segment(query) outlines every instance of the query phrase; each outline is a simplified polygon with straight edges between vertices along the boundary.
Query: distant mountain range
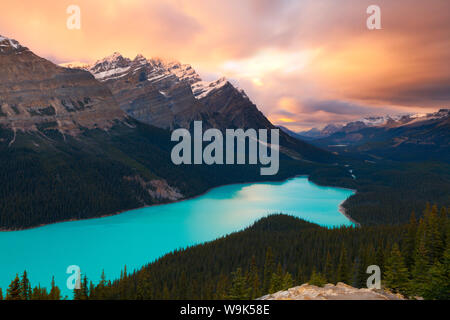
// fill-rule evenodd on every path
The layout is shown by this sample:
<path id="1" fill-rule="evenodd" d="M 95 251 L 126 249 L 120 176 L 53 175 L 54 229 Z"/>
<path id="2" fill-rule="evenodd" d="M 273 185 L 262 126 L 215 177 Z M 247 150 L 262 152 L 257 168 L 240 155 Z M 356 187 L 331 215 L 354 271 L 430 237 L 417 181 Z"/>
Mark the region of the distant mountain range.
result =
<path id="1" fill-rule="evenodd" d="M 333 124 L 333 123 L 326 125 L 323 129 L 315 128 L 306 131 L 294 132 L 297 137 L 302 137 L 309 140 L 324 138 L 328 137 L 335 133 L 340 132 L 351 133 L 365 128 L 374 127 L 379 127 L 390 128 L 402 126 L 424 121 L 448 117 L 449 113 L 449 109 L 442 109 L 434 113 L 421 113 L 423 114 L 415 113 L 392 116 L 388 115 L 384 116 L 376 116 L 366 117 L 356 121 L 349 122 L 345 124 Z"/>
<path id="2" fill-rule="evenodd" d="M 323 130 L 313 129 L 303 132 L 295 133 L 284 128 L 285 132 L 298 139 L 305 140 L 317 146 L 342 154 L 363 154 L 367 159 L 374 160 L 386 159 L 391 160 L 410 161 L 435 160 L 450 161 L 450 109 L 442 109 L 437 112 L 425 114 L 412 114 L 393 117 L 389 116 L 364 118 L 358 121 L 350 122 L 344 125 L 327 125 Z"/>

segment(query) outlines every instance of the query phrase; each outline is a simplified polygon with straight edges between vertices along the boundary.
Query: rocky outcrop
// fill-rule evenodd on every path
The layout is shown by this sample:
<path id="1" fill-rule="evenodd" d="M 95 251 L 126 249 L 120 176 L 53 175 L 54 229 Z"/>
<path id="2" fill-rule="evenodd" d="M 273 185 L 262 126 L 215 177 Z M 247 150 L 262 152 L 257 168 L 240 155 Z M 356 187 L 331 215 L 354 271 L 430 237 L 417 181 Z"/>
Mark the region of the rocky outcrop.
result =
<path id="1" fill-rule="evenodd" d="M 359 289 L 352 287 L 341 282 L 336 284 L 338 285 L 328 284 L 322 287 L 306 284 L 283 291 L 264 296 L 257 300 L 404 300 L 405 298 L 398 294 L 394 294 L 384 290 L 370 289 L 365 288 Z"/>
<path id="2" fill-rule="evenodd" d="M 100 83 L 88 72 L 78 69 L 69 69 L 58 66 L 45 59 L 39 57 L 16 41 L 0 36 L 0 125 L 14 130 L 31 131 L 54 129 L 64 133 L 71 133 L 76 134 L 82 128 L 108 128 L 117 120 L 123 119 L 127 116 L 118 106 L 108 88 Z"/>
<path id="3" fill-rule="evenodd" d="M 184 198 L 183 194 L 176 188 L 169 185 L 166 180 L 162 179 L 156 179 L 148 181 L 144 180 L 142 177 L 137 175 L 138 176 L 126 177 L 125 176 L 125 180 L 137 182 L 142 188 L 144 190 L 148 193 L 153 200 L 165 202 L 163 201 L 176 201 Z"/>

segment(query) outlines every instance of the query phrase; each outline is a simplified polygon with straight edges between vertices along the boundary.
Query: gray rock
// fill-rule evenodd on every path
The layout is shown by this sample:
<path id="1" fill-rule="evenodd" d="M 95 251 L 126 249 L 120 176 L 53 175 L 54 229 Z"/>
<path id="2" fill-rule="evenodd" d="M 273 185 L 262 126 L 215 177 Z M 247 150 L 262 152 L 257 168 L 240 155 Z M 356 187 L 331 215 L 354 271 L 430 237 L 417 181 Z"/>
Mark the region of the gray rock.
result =
<path id="1" fill-rule="evenodd" d="M 358 289 L 341 282 L 340 282 L 335 285 L 331 284 L 327 284 L 323 287 L 314 286 L 307 283 L 297 287 L 291 288 L 285 291 L 281 291 L 261 297 L 257 300 L 404 300 L 405 298 L 398 294 L 394 294 L 388 291 L 382 290 L 362 288 L 363 289 Z"/>

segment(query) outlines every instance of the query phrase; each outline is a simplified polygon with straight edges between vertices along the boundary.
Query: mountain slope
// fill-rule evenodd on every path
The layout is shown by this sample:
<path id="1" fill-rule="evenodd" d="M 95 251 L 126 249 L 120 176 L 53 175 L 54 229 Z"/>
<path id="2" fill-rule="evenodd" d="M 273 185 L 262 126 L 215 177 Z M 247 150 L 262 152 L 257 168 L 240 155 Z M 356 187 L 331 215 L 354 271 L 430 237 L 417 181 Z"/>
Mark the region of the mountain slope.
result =
<path id="1" fill-rule="evenodd" d="M 22 46 L 16 41 L 0 36 L 0 96 L 0 124 L 13 130 L 32 131 L 37 131 L 41 128 L 53 128 L 65 133 L 76 133 L 80 127 L 89 128 L 108 128 L 117 120 L 125 119 L 126 115 L 116 104 L 108 88 L 97 82 L 92 75 L 85 71 L 80 70 L 63 68 L 37 56 L 27 48 Z"/>

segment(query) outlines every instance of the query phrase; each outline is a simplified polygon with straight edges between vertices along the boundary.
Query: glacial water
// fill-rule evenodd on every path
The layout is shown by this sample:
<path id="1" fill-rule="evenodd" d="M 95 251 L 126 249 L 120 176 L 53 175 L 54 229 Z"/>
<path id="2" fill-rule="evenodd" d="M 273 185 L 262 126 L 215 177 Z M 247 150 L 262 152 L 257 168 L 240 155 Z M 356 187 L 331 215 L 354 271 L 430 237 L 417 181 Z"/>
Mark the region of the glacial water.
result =
<path id="1" fill-rule="evenodd" d="M 258 183 L 231 185 L 216 188 L 199 197 L 175 203 L 132 210 L 118 215 L 87 220 L 59 223 L 22 231 L 0 232 L 0 286 L 5 294 L 9 284 L 16 274 L 27 270 L 33 286 L 39 284 L 49 289 L 52 275 L 64 295 L 72 296 L 66 285 L 67 277 L 66 270 L 69 265 L 78 265 L 88 278 L 97 284 L 103 269 L 107 278 L 112 280 L 119 277 L 121 271 L 126 264 L 128 272 L 138 268 L 173 250 L 209 241 L 244 228 L 261 218 L 273 213 L 282 213 L 292 215 L 325 226 L 330 227 L 353 224 L 338 209 L 340 203 L 353 194 L 351 190 L 318 186 L 308 181 L 306 177 L 298 177 L 281 182 Z"/>

